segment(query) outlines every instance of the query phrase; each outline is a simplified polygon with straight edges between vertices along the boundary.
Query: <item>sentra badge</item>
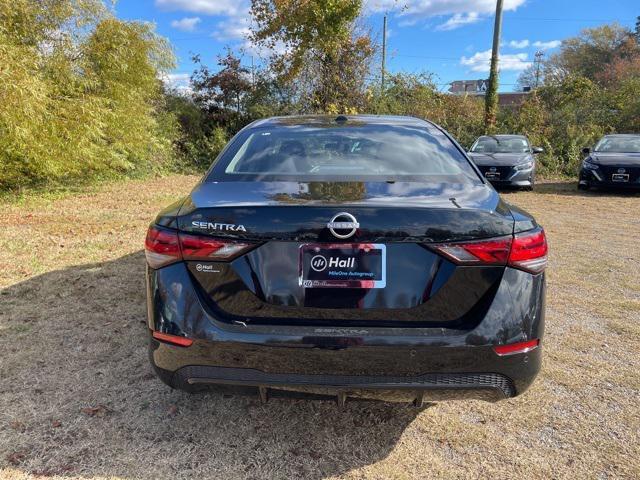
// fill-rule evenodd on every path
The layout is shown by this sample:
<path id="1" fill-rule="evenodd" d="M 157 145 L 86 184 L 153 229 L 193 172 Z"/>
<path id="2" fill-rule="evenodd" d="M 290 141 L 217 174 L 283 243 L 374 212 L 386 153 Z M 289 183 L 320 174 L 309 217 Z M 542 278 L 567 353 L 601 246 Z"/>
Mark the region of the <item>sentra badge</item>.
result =
<path id="1" fill-rule="evenodd" d="M 192 221 L 192 226 L 195 228 L 208 230 L 221 231 L 230 231 L 235 232 L 237 231 L 246 232 L 245 226 L 241 225 L 221 223 L 216 223 L 201 221 Z"/>

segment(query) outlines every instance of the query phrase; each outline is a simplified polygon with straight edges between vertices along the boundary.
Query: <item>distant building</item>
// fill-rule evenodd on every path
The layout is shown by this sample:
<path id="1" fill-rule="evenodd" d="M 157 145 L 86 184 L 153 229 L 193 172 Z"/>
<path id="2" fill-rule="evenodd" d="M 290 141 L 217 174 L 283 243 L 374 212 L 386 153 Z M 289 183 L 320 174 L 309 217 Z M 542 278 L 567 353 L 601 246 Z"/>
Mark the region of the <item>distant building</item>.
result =
<path id="1" fill-rule="evenodd" d="M 484 94 L 487 90 L 489 79 L 481 79 L 479 80 L 463 80 L 453 81 L 450 85 L 449 92 L 456 94 Z"/>
<path id="2" fill-rule="evenodd" d="M 519 107 L 525 101 L 527 97 L 530 93 L 530 91 L 525 91 L 523 92 L 508 92 L 498 93 L 498 103 L 500 107 L 511 108 Z"/>
<path id="3" fill-rule="evenodd" d="M 487 90 L 489 79 L 485 80 L 460 80 L 451 82 L 449 92 L 456 95 L 463 95 L 484 96 Z M 498 92 L 498 103 L 500 107 L 513 108 L 520 106 L 524 102 L 531 90 L 530 88 L 526 88 L 521 92 Z"/>

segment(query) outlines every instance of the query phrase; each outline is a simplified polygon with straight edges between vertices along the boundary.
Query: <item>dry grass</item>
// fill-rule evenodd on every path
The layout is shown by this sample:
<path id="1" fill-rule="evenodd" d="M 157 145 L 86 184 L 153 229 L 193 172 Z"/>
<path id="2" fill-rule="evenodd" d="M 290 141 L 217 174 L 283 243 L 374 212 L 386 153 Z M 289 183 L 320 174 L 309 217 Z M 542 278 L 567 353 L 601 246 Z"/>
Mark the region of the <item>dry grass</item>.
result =
<path id="1" fill-rule="evenodd" d="M 496 404 L 467 401 L 438 404 L 421 412 L 395 405 L 355 403 L 340 412 L 332 403 L 274 400 L 263 407 L 256 400 L 212 394 L 193 396 L 170 390 L 153 377 L 146 356 L 146 343 L 142 243 L 146 225 L 161 206 L 190 189 L 194 177 L 175 177 L 101 187 L 92 193 L 2 204 L 0 235 L 0 478 L 16 479 L 58 476 L 65 478 L 396 478 L 473 478 L 496 477 L 571 478 L 640 478 L 640 305 L 640 195 L 578 194 L 569 183 L 544 184 L 534 193 L 507 193 L 504 197 L 534 213 L 547 230 L 551 245 L 544 369 L 537 382 L 525 396 Z"/>

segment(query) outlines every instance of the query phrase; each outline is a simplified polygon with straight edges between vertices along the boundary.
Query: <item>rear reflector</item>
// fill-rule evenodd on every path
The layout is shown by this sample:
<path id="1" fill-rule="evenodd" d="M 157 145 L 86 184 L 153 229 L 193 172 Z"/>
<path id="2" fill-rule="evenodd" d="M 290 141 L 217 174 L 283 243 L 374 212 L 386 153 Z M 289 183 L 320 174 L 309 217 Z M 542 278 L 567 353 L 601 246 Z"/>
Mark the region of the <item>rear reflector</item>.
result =
<path id="1" fill-rule="evenodd" d="M 534 340 L 505 345 L 498 345 L 493 347 L 496 354 L 500 356 L 504 356 L 516 354 L 526 353 L 531 351 L 538 347 L 540 343 L 540 339 L 534 339 Z"/>
<path id="2" fill-rule="evenodd" d="M 177 231 L 151 225 L 148 230 L 145 242 L 145 256 L 150 267 L 156 269 L 175 262 L 183 260 L 218 261 L 227 261 L 231 260 L 255 247 L 255 244 L 225 239 L 216 239 L 210 237 L 178 233 Z"/>
<path id="3" fill-rule="evenodd" d="M 185 337 L 168 334 L 154 331 L 152 335 L 154 339 L 167 343 L 175 345 L 184 347 L 188 347 L 193 344 L 193 340 Z"/>
<path id="4" fill-rule="evenodd" d="M 477 241 L 433 245 L 429 246 L 458 265 L 506 265 L 536 274 L 542 272 L 546 266 L 548 247 L 543 229 L 538 228 L 531 231 L 509 236 Z"/>

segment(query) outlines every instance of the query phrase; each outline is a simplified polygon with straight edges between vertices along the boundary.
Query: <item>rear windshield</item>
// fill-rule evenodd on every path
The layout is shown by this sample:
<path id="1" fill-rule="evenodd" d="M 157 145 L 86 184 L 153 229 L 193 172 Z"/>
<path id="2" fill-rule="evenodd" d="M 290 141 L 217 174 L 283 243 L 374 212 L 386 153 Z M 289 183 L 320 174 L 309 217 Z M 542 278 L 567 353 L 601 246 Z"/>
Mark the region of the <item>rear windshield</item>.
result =
<path id="1" fill-rule="evenodd" d="M 314 181 L 350 181 L 359 180 L 382 181 L 422 181 L 467 183 L 480 181 L 467 159 L 445 135 L 435 129 L 429 130 L 425 127 L 368 124 L 364 125 L 315 125 L 271 126 L 249 129 L 239 134 L 215 164 L 207 181 L 252 180 Z"/>
<path id="2" fill-rule="evenodd" d="M 595 152 L 629 153 L 640 153 L 640 136 L 632 136 L 628 137 L 605 137 L 600 140 L 595 147 Z"/>
<path id="3" fill-rule="evenodd" d="M 526 153 L 530 151 L 530 147 L 527 140 L 523 138 L 510 138 L 488 137 L 480 137 L 471 148 L 471 151 L 475 153 Z"/>

